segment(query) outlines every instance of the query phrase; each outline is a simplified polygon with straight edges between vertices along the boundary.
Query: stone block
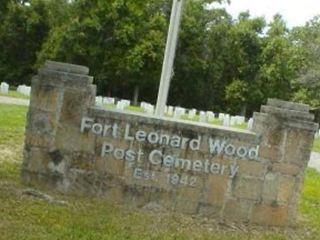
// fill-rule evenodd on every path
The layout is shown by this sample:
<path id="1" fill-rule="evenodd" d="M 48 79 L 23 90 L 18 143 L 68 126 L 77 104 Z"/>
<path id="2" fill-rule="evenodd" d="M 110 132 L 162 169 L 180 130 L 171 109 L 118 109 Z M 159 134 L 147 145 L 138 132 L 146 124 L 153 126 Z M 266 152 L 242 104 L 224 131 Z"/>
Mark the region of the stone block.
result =
<path id="1" fill-rule="evenodd" d="M 312 135 L 311 137 L 309 132 L 296 129 L 290 129 L 292 130 L 288 130 L 286 144 L 284 148 L 285 155 L 283 157 L 283 161 L 286 162 L 300 166 L 305 166 L 309 159 L 304 159 L 304 154 L 305 152 L 310 153 L 312 147 L 313 141 L 313 137 Z"/>
<path id="2" fill-rule="evenodd" d="M 294 177 L 280 176 L 279 182 L 278 201 L 287 204 L 292 201 L 292 199 L 296 184 L 296 180 Z"/>
<path id="3" fill-rule="evenodd" d="M 61 121 L 66 124 L 71 124 L 78 125 L 80 128 L 82 116 L 84 116 L 87 110 L 91 103 L 91 89 L 79 90 L 75 90 L 71 89 L 73 90 L 65 90 L 64 92 L 62 105 L 61 110 L 60 122 Z"/>
<path id="4" fill-rule="evenodd" d="M 46 146 L 50 145 L 52 138 L 55 136 L 56 130 L 58 126 L 57 116 L 53 113 L 51 113 L 43 111 L 38 111 L 34 109 L 30 108 L 27 117 L 27 123 L 26 130 L 28 134 L 32 134 L 38 137 L 39 137 L 39 141 L 43 141 L 46 145 Z"/>
<path id="5" fill-rule="evenodd" d="M 261 147 L 260 145 L 259 157 L 262 159 L 266 160 L 270 160 L 272 162 L 280 162 L 282 157 L 281 150 L 280 148 L 276 146 L 266 145 L 262 145 Z"/>
<path id="6" fill-rule="evenodd" d="M 39 85 L 33 85 L 32 96 L 31 95 L 30 105 L 32 108 L 43 111 L 46 111 L 58 114 L 59 108 L 62 102 L 63 96 L 63 91 L 62 91 L 53 86 L 48 84 L 46 85 L 41 85 L 37 84 Z"/>
<path id="7" fill-rule="evenodd" d="M 268 226 L 286 226 L 288 222 L 288 207 L 286 206 L 277 205 L 265 204 L 258 204 L 254 205 L 250 219 L 250 222 L 256 224 Z"/>
<path id="8" fill-rule="evenodd" d="M 237 177 L 235 181 L 233 183 L 233 195 L 236 197 L 244 199 L 253 200 L 260 200 L 261 198 L 262 193 L 263 181 L 260 179 L 249 177 Z"/>
<path id="9" fill-rule="evenodd" d="M 105 161 L 105 170 L 107 173 L 119 176 L 123 176 L 124 174 L 125 169 L 125 165 L 124 161 L 115 159 L 113 158 L 102 158 L 102 160 L 100 157 L 96 158 L 100 160 L 97 161 Z"/>
<path id="10" fill-rule="evenodd" d="M 303 169 L 302 167 L 294 164 L 284 163 L 274 163 L 274 164 L 270 166 L 272 170 L 273 171 L 279 173 L 283 175 L 295 176 L 299 174 Z"/>
<path id="11" fill-rule="evenodd" d="M 198 210 L 198 205 L 199 203 L 197 202 L 179 199 L 177 199 L 176 202 L 175 207 L 175 211 L 188 214 L 196 214 Z"/>
<path id="12" fill-rule="evenodd" d="M 92 84 L 93 80 L 93 77 L 87 75 L 71 73 L 67 73 L 67 74 L 63 72 L 53 70 L 49 68 L 40 68 L 38 72 L 38 76 L 40 84 L 45 83 L 52 85 L 55 85 L 56 87 L 65 88 L 74 88 L 72 89 L 81 88 L 85 88 Z"/>
<path id="13" fill-rule="evenodd" d="M 160 188 L 158 189 L 166 190 L 170 191 L 172 189 L 172 185 L 170 183 L 168 179 L 169 178 L 168 173 L 160 171 L 155 171 L 155 173 L 154 186 Z"/>
<path id="14" fill-rule="evenodd" d="M 177 199 L 184 201 L 188 201 L 197 202 L 201 200 L 201 192 L 204 190 L 200 187 L 196 187 L 198 188 L 193 187 L 189 187 L 183 186 L 184 187 L 179 186 L 181 187 L 177 187 L 176 191 L 177 195 Z"/>
<path id="15" fill-rule="evenodd" d="M 313 115 L 308 112 L 303 112 L 289 109 L 285 109 L 271 106 L 262 106 L 261 108 L 261 112 L 268 113 L 284 119 L 297 119 L 302 120 L 313 121 L 314 119 L 314 115 Z"/>
<path id="16" fill-rule="evenodd" d="M 210 175 L 204 185 L 205 189 L 203 193 L 203 198 L 202 202 L 207 203 L 214 205 L 220 205 L 222 206 L 224 202 L 227 195 L 228 187 L 228 186 L 230 179 L 228 176 Z"/>
<path id="17" fill-rule="evenodd" d="M 174 211 L 176 202 L 175 200 L 177 195 L 176 194 L 175 190 L 169 190 L 169 191 L 157 188 L 155 188 L 155 190 L 150 193 L 150 202 L 156 203 L 161 206 L 167 210 Z"/>
<path id="18" fill-rule="evenodd" d="M 33 147 L 31 148 L 25 148 L 24 151 L 24 158 L 25 160 L 23 164 L 23 168 L 25 171 L 39 173 L 45 173 L 48 169 L 48 165 L 51 160 L 51 159 L 46 149 Z"/>
<path id="19" fill-rule="evenodd" d="M 107 173 L 107 168 L 106 159 L 99 157 L 95 157 L 94 167 L 95 171 L 96 171 L 100 174 L 104 174 Z"/>
<path id="20" fill-rule="evenodd" d="M 284 109 L 297 111 L 302 112 L 309 112 L 310 108 L 308 105 L 299 103 L 295 103 L 286 101 L 284 101 L 277 99 L 268 99 L 267 104 L 268 106 L 272 106 L 277 108 L 281 108 Z"/>
<path id="21" fill-rule="evenodd" d="M 199 215 L 214 218 L 221 218 L 222 212 L 223 205 L 218 205 L 206 203 L 200 202 L 198 205 L 198 211 Z"/>
<path id="22" fill-rule="evenodd" d="M 158 172 L 143 168 L 139 167 L 133 166 L 127 163 L 125 163 L 123 174 L 125 181 L 127 185 L 135 185 L 139 186 L 148 187 L 160 188 L 159 181 L 159 180 L 162 181 L 158 177 Z"/>
<path id="23" fill-rule="evenodd" d="M 45 63 L 44 67 L 55 71 L 67 73 L 80 74 L 85 75 L 89 74 L 89 68 L 84 66 L 71 64 L 52 61 L 47 60 Z"/>
<path id="24" fill-rule="evenodd" d="M 73 151 L 70 155 L 71 155 L 71 160 L 70 165 L 72 168 L 83 169 L 81 170 L 91 171 L 95 170 L 96 160 L 96 156 L 93 154 L 88 153 L 84 152 L 77 152 Z"/>
<path id="25" fill-rule="evenodd" d="M 242 175 L 244 175 L 256 177 L 260 178 L 263 177 L 267 169 L 266 165 L 262 162 L 252 161 L 244 159 L 245 160 L 238 160 L 237 163 L 239 167 L 239 173 Z"/>
<path id="26" fill-rule="evenodd" d="M 53 132 L 47 135 L 40 132 L 35 132 L 28 129 L 26 129 L 25 134 L 25 145 L 28 146 L 36 147 L 41 148 L 45 148 L 49 147 L 54 146 L 55 137 Z"/>
<path id="27" fill-rule="evenodd" d="M 245 222 L 249 221 L 249 216 L 253 203 L 252 201 L 248 201 L 240 199 L 229 199 L 231 200 L 227 200 L 223 212 L 223 218 L 230 220 L 231 220 L 238 222 Z"/>
<path id="28" fill-rule="evenodd" d="M 95 153 L 95 137 L 93 134 L 89 133 L 81 133 L 80 130 L 80 125 L 79 127 L 76 125 L 60 124 L 58 128 L 57 129 L 55 139 L 55 144 L 56 148 L 60 149 L 64 149 L 69 151 L 82 152 L 93 154 Z"/>
<path id="29" fill-rule="evenodd" d="M 128 186 L 128 185 L 124 187 L 124 203 L 128 205 L 129 206 L 137 207 L 140 208 L 144 206 L 148 203 L 150 202 L 150 196 L 153 188 L 136 185 L 134 185 Z"/>
<path id="30" fill-rule="evenodd" d="M 106 200 L 112 204 L 123 204 L 124 200 L 124 195 L 122 187 L 118 186 L 117 187 L 113 187 L 108 189 L 106 192 L 105 196 Z"/>
<path id="31" fill-rule="evenodd" d="M 262 199 L 263 201 L 272 202 L 277 200 L 278 189 L 279 181 L 279 177 L 277 173 L 269 172 L 265 175 L 264 183 L 263 184 Z"/>
<path id="32" fill-rule="evenodd" d="M 281 127 L 274 126 L 270 126 L 267 130 L 265 137 L 266 144 L 272 146 L 279 146 L 279 147 L 283 146 L 285 140 L 285 129 L 284 129 Z"/>

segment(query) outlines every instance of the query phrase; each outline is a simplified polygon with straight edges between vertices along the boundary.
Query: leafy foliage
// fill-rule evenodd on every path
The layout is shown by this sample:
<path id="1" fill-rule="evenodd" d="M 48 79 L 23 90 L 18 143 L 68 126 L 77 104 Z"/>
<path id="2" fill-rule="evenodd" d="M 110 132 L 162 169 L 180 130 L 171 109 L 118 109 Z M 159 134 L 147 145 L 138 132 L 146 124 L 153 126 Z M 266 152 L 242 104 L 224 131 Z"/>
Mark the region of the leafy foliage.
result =
<path id="1" fill-rule="evenodd" d="M 299 48 L 298 54 L 303 57 L 304 60 L 302 65 L 300 65 L 299 72 L 299 76 L 293 82 L 293 84 L 296 89 L 294 96 L 295 100 L 307 103 L 313 106 L 319 106 L 320 104 L 320 50 L 319 46 L 320 42 L 320 17 L 316 17 L 308 23 L 305 27 L 299 27 L 295 28 L 292 32 L 292 38 L 295 43 Z"/>
<path id="2" fill-rule="evenodd" d="M 89 67 L 98 87 L 98 94 L 111 95 L 122 98 L 136 98 L 140 101 L 147 101 L 155 103 L 160 77 L 172 1 L 166 0 L 109 0 L 35 0 L 25 1 L 5 0 L 0 8 L 0 73 L 3 80 L 15 85 L 23 83 L 29 84 L 31 77 L 46 59 L 85 65 Z M 270 97 L 300 101 L 316 106 L 320 104 L 319 63 L 320 21 L 317 17 L 305 26 L 289 30 L 281 16 L 276 15 L 271 23 L 267 24 L 263 17 L 252 18 L 248 12 L 243 12 L 235 20 L 223 9 L 209 8 L 207 4 L 215 1 L 203 0 L 188 0 L 185 4 L 168 104 L 200 109 L 244 114 L 248 116 Z"/>

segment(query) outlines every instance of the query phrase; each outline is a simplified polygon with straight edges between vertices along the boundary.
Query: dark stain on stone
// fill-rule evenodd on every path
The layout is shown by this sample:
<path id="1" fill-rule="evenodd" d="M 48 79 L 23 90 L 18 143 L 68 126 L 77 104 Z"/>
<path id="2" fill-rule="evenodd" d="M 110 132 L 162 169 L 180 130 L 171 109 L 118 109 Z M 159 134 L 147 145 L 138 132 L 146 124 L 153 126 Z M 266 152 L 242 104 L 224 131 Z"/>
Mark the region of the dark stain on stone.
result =
<path id="1" fill-rule="evenodd" d="M 279 205 L 277 201 L 275 199 L 273 202 L 272 200 L 271 207 L 275 208 L 279 207 Z"/>
<path id="2" fill-rule="evenodd" d="M 42 89 L 46 92 L 53 91 L 55 89 L 54 86 L 50 85 L 46 85 L 42 86 Z"/>
<path id="3" fill-rule="evenodd" d="M 55 165 L 59 165 L 63 159 L 63 157 L 60 151 L 59 150 L 56 150 L 49 152 L 49 155 L 51 159 Z"/>

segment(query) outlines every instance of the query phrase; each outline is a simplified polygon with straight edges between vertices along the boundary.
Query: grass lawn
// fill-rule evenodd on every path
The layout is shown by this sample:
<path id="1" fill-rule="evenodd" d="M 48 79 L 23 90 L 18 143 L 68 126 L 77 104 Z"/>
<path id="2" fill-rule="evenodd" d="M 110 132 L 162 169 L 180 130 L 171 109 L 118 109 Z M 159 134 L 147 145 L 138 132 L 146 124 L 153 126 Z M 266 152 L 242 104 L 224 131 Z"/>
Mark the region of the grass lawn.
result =
<path id="1" fill-rule="evenodd" d="M 12 97 L 15 98 L 27 99 L 31 98 L 15 91 L 10 90 L 8 94 L 6 94 L 0 93 L 0 96 Z"/>
<path id="2" fill-rule="evenodd" d="M 213 221 L 190 216 L 184 216 L 172 213 L 152 213 L 141 210 L 131 210 L 122 206 L 112 205 L 102 199 L 81 197 L 65 196 L 53 191 L 46 190 L 45 192 L 56 199 L 63 200 L 69 204 L 63 205 L 51 204 L 46 201 L 27 196 L 22 193 L 27 187 L 22 184 L 19 179 L 20 168 L 22 159 L 23 137 L 27 107 L 0 105 L 0 239 L 7 240 L 55 240 L 60 239 L 73 240 L 127 239 L 131 240 L 150 239 L 172 239 L 180 240 L 184 239 L 231 240 L 274 240 L 297 239 L 320 239 L 320 174 L 312 170 L 307 171 L 304 188 L 300 205 L 300 226 L 296 229 L 279 229 L 275 228 L 265 229 L 258 227 L 244 227 L 240 229 L 230 225 L 219 224 Z"/>
<path id="3" fill-rule="evenodd" d="M 316 139 L 315 139 L 313 147 L 313 151 L 320 152 L 320 138 Z"/>
<path id="4" fill-rule="evenodd" d="M 9 97 L 25 99 L 29 99 L 29 97 L 21 94 L 15 91 L 9 91 L 9 94 L 4 94 L 0 93 L 0 96 L 5 96 Z M 129 106 L 124 109 L 128 111 L 139 112 L 143 113 L 144 111 L 141 107 L 137 106 Z M 193 118 L 195 119 L 189 119 L 187 115 L 183 116 L 182 115 L 182 119 L 191 121 L 195 121 L 198 122 L 199 120 L 199 115 L 197 115 Z M 112 109 L 112 110 L 116 109 L 116 105 L 112 104 L 105 104 L 103 107 L 107 109 Z M 247 123 L 244 123 L 244 124 L 232 126 L 234 128 L 243 129 L 247 129 Z M 222 126 L 222 122 L 218 119 L 213 120 L 215 121 L 209 122 L 210 124 Z M 320 151 L 320 142 L 319 144 L 319 153 Z M 171 116 L 166 116 L 169 117 L 173 117 Z"/>

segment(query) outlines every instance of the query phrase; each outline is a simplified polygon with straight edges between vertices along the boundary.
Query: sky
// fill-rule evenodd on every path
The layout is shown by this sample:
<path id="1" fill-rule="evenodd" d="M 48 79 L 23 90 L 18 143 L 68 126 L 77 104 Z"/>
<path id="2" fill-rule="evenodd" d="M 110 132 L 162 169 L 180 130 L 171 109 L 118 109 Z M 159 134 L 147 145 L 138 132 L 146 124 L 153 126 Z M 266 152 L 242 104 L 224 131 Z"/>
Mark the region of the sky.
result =
<path id="1" fill-rule="evenodd" d="M 320 0 L 231 0 L 231 5 L 226 4 L 222 5 L 214 4 L 215 7 L 226 7 L 227 11 L 235 17 L 237 17 L 240 12 L 248 10 L 252 16 L 265 16 L 266 20 L 270 21 L 275 14 L 280 13 L 286 21 L 289 27 L 299 26 L 304 25 L 307 21 L 312 19 L 315 15 L 320 15 Z"/>

